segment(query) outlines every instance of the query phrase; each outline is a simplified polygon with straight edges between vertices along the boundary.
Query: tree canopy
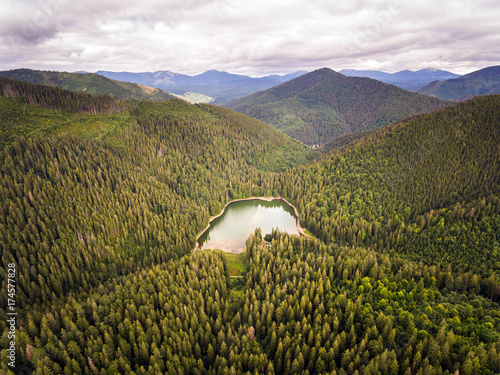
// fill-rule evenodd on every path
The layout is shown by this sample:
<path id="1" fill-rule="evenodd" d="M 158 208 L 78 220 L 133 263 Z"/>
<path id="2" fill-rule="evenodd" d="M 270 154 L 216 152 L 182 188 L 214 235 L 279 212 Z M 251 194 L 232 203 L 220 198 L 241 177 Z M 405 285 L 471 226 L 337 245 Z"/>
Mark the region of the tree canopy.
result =
<path id="1" fill-rule="evenodd" d="M 176 99 L 158 103 L 72 93 L 59 89 L 1 79 L 0 220 L 2 263 L 16 265 L 17 352 L 16 369 L 7 366 L 7 293 L 0 295 L 1 373 L 66 374 L 457 374 L 494 374 L 500 372 L 500 172 L 500 96 L 481 97 L 428 115 L 421 115 L 335 145 L 330 152 L 321 155 L 263 123 L 234 111 L 209 105 L 192 105 Z M 243 260 L 213 251 L 193 251 L 196 236 L 229 200 L 252 196 L 283 196 L 297 207 L 302 225 L 312 234 L 307 238 L 274 231 L 264 242 L 259 229 L 249 239 L 240 278 L 230 276 L 235 263 Z M 7 290 L 6 267 L 0 269 L 2 290 Z"/>

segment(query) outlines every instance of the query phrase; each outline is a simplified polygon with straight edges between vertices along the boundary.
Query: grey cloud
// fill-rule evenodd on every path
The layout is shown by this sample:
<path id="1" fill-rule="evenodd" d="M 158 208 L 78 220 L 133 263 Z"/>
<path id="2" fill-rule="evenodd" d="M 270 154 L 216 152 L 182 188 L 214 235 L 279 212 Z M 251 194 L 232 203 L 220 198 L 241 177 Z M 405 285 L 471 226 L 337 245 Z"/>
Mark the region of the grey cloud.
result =
<path id="1" fill-rule="evenodd" d="M 190 74 L 213 68 L 237 72 L 263 74 L 321 67 L 399 70 L 407 68 L 416 69 L 432 64 L 439 68 L 482 67 L 500 59 L 498 23 L 500 12 L 494 1 L 446 0 L 436 3 L 432 0 L 422 0 L 417 3 L 406 0 L 360 0 L 337 2 L 326 0 L 255 0 L 251 2 L 242 0 L 148 0 L 141 2 L 134 0 L 51 0 L 29 1 L 18 0 L 5 7 L 6 11 L 0 17 L 0 37 L 12 45 L 0 45 L 0 68 L 13 68 L 30 64 L 47 69 L 62 67 L 68 70 L 170 70 Z"/>

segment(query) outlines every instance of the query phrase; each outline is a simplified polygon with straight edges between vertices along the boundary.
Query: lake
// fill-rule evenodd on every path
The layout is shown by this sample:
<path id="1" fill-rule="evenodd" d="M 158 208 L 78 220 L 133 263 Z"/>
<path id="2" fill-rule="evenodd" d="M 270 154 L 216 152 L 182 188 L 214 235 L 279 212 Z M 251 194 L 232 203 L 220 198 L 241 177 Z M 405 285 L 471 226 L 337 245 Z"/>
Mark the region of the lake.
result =
<path id="1" fill-rule="evenodd" d="M 212 220 L 209 226 L 198 239 L 199 249 L 219 249 L 227 252 L 236 253 L 240 253 L 245 251 L 245 243 L 249 236 L 254 232 L 256 228 L 261 228 L 263 237 L 267 234 L 271 233 L 273 228 L 277 228 L 281 231 L 291 234 L 299 234 L 297 227 L 297 219 L 294 212 L 294 208 L 282 200 L 270 200 L 253 199 L 230 202 L 226 207 L 222 215 Z"/>

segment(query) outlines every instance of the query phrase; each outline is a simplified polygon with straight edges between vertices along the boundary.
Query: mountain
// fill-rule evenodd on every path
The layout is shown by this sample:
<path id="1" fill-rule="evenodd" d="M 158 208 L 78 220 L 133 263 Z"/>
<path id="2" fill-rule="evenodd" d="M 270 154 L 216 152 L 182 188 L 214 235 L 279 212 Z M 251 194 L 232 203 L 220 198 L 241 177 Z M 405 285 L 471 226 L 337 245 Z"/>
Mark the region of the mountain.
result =
<path id="1" fill-rule="evenodd" d="M 413 117 L 364 135 L 311 161 L 311 149 L 257 120 L 225 108 L 173 99 L 160 102 L 123 100 L 111 95 L 92 95 L 0 78 L 0 243 L 3 268 L 0 301 L 0 331 L 8 346 L 15 327 L 15 350 L 2 348 L 1 374 L 308 374 L 500 374 L 500 174 L 498 170 L 500 135 L 500 96 L 485 96 L 428 114 Z M 247 240 L 245 253 L 237 256 L 216 251 L 193 251 L 197 235 L 230 200 L 255 196 L 282 196 L 293 204 L 309 236 L 290 235 L 275 230 L 265 239 L 258 228 Z"/>
<path id="2" fill-rule="evenodd" d="M 414 91 L 431 82 L 438 80 L 443 80 L 452 79 L 460 77 L 459 75 L 446 71 L 430 68 L 427 68 L 416 71 L 405 70 L 394 73 L 388 73 L 372 70 L 360 70 L 346 69 L 339 71 L 346 76 L 371 78 L 409 90 Z"/>
<path id="3" fill-rule="evenodd" d="M 111 94 L 124 99 L 144 99 L 156 101 L 167 100 L 173 96 L 160 90 L 140 84 L 135 84 L 111 79 L 92 73 L 75 73 L 48 71 L 42 71 L 27 69 L 16 69 L 7 71 L 0 71 L 0 76 L 32 83 L 44 84 L 68 90 L 93 94 Z"/>
<path id="4" fill-rule="evenodd" d="M 325 68 L 304 75 L 280 85 L 235 101 L 226 106 L 266 122 L 293 137 L 309 145 L 322 145 L 336 137 L 356 132 L 378 128 L 407 117 L 436 110 L 450 104 L 440 100 L 404 90 L 398 87 L 367 78 L 348 77 Z"/>
<path id="5" fill-rule="evenodd" d="M 150 72 L 137 73 L 129 72 L 119 72 L 101 71 L 101 70 L 96 72 L 96 74 L 112 79 L 135 83 L 156 87 L 160 85 L 167 85 L 176 81 L 182 82 L 187 79 L 189 79 L 189 76 L 168 71 Z"/>
<path id="6" fill-rule="evenodd" d="M 210 70 L 203 73 L 192 76 L 165 71 L 137 73 L 121 72 L 98 71 L 97 74 L 110 78 L 132 82 L 159 88 L 178 95 L 183 95 L 187 92 L 202 94 L 211 98 L 211 102 L 215 104 L 224 104 L 230 101 L 279 84 L 306 73 L 302 71 L 282 76 L 273 75 L 257 78 L 220 71 L 214 70 Z"/>
<path id="7" fill-rule="evenodd" d="M 473 272 L 488 277 L 493 273 L 500 276 L 500 221 L 500 174 L 498 167 L 500 160 L 500 94 L 477 98 L 427 114 L 412 117 L 380 129 L 354 136 L 350 143 L 337 140 L 329 153 L 324 154 L 317 162 L 285 173 L 286 177 L 280 179 L 283 189 L 287 189 L 292 202 L 298 202 L 298 211 L 303 213 L 303 225 L 325 241 L 346 241 L 384 249 L 392 248 L 398 256 L 419 261 L 425 257 L 425 263 L 438 265 L 445 258 L 453 269 Z M 487 231 L 488 225 L 469 228 L 475 233 L 454 232 L 458 226 L 466 225 L 473 216 L 477 223 L 490 213 L 494 216 L 485 219 L 493 230 Z"/>
<path id="8" fill-rule="evenodd" d="M 231 128 L 230 134 L 239 134 L 239 138 L 252 142 L 255 146 L 248 155 L 240 156 L 246 160 L 252 155 L 250 164 L 258 165 L 265 159 L 269 163 L 262 169 L 277 170 L 285 169 L 297 164 L 304 163 L 315 153 L 305 146 L 268 125 L 237 112 L 220 107 L 205 105 L 190 106 L 177 99 L 170 99 L 163 104 L 149 101 L 143 103 L 120 99 L 108 94 L 94 95 L 69 91 L 44 85 L 32 84 L 0 77 L 0 92 L 3 96 L 3 108 L 2 139 L 6 145 L 19 134 L 26 134 L 54 136 L 60 134 L 70 134 L 74 127 L 64 125 L 68 122 L 83 125 L 74 135 L 83 134 L 92 138 L 99 133 L 98 129 L 106 125 L 108 120 L 113 124 L 117 119 L 129 125 L 134 122 L 135 117 L 126 114 L 139 112 L 148 118 L 150 111 L 160 117 L 165 115 L 165 121 L 190 114 L 200 117 L 201 126 L 208 132 L 212 121 L 220 121 L 223 125 Z M 26 114 L 21 117 L 17 106 L 7 103 L 13 98 L 26 104 L 21 111 Z M 104 115 L 110 118 L 105 117 L 93 124 L 94 115 Z M 48 115 L 44 112 L 55 110 L 54 115 Z M 24 121 L 26 116 L 31 118 L 29 122 Z M 283 158 L 276 154 L 283 152 Z M 228 129 L 221 129 L 222 134 Z"/>
<path id="9" fill-rule="evenodd" d="M 465 100 L 473 97 L 479 95 L 497 94 L 500 93 L 500 66 L 492 66 L 468 74 L 455 79 L 432 82 L 416 91 L 424 94 L 433 96 L 447 100 Z"/>

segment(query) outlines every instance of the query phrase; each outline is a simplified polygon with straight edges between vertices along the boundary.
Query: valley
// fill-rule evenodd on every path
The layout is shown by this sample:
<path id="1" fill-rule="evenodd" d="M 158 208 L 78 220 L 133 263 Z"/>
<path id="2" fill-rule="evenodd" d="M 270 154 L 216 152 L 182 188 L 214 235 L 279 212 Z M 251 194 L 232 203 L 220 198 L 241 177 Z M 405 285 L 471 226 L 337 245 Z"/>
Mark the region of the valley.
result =
<path id="1" fill-rule="evenodd" d="M 500 367 L 500 95 L 486 95 L 455 103 L 430 97 L 366 78 L 347 77 L 326 68 L 295 78 L 227 105 L 234 109 L 208 104 L 191 104 L 177 98 L 155 101 L 105 93 L 95 95 L 0 77 L 0 219 L 2 263 L 16 265 L 16 369 L 9 368 L 2 348 L 1 373 L 66 374 L 324 374 L 496 374 Z M 271 223 L 271 230 L 252 229 L 240 255 L 209 250 L 193 251 L 210 218 L 220 214 L 231 201 L 254 197 L 282 198 L 291 203 L 293 223 L 307 229 L 309 236 L 299 236 Z M 8 294 L 1 294 L 0 324 L 3 344 L 8 341 Z M 310 144 L 322 144 L 321 151 L 311 149 Z M 2 290 L 7 290 L 7 278 L 2 276 Z"/>
<path id="2" fill-rule="evenodd" d="M 276 85 L 297 77 L 307 72 L 304 71 L 298 71 L 294 73 L 283 75 L 272 75 L 261 77 L 252 77 L 215 70 L 210 70 L 199 74 L 193 75 L 189 75 L 166 71 L 136 73 L 101 71 L 97 71 L 96 74 L 113 79 L 152 86 L 172 93 L 199 101 L 208 102 L 208 97 L 212 99 L 213 104 L 222 105 L 261 90 L 267 89 Z"/>

